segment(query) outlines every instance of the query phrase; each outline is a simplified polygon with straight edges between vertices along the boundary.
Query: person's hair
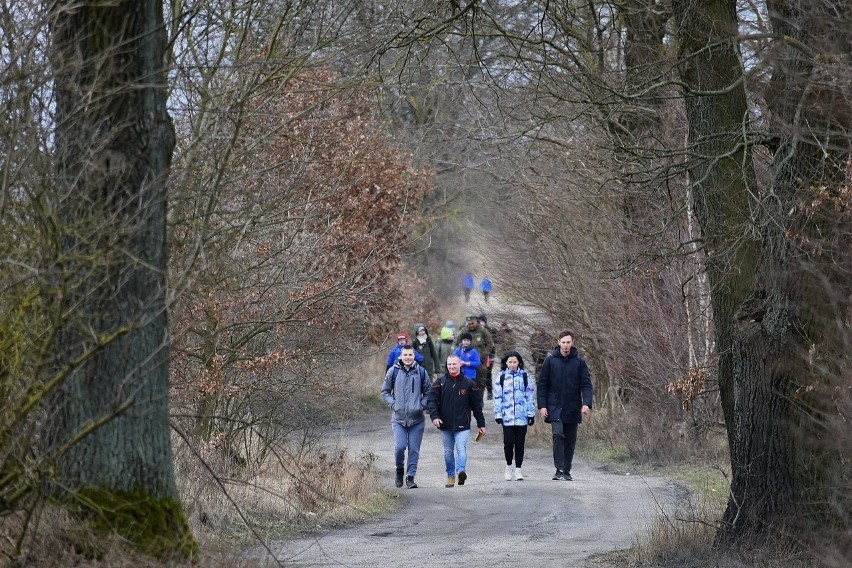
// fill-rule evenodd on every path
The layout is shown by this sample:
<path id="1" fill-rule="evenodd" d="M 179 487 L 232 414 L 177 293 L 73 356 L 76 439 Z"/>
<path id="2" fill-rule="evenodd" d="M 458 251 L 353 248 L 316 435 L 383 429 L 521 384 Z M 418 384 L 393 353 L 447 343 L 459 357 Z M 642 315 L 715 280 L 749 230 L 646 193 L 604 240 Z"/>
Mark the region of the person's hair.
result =
<path id="1" fill-rule="evenodd" d="M 463 332 L 460 336 L 460 341 L 466 339 L 470 340 L 471 342 L 473 339 L 472 334 L 471 334 L 468 332 Z"/>
<path id="2" fill-rule="evenodd" d="M 447 358 L 447 362 L 449 362 L 450 359 L 455 359 L 459 361 L 460 362 L 461 360 L 459 356 L 454 354 L 450 354 Z"/>
<path id="3" fill-rule="evenodd" d="M 414 349 L 413 345 L 407 343 L 402 346 L 401 351 L 411 350 L 414 351 Z"/>
<path id="4" fill-rule="evenodd" d="M 523 359 L 519 352 L 513 350 L 505 352 L 500 362 L 500 366 L 501 370 L 505 370 L 508 368 L 506 363 L 509 357 L 516 357 L 519 363 L 518 368 L 520 369 L 524 369 L 524 364 Z"/>
<path id="5" fill-rule="evenodd" d="M 575 339 L 575 336 L 573 332 L 569 331 L 565 330 L 567 331 L 561 331 L 558 336 L 558 340 L 560 340 L 564 337 L 569 336 L 573 339 Z"/>

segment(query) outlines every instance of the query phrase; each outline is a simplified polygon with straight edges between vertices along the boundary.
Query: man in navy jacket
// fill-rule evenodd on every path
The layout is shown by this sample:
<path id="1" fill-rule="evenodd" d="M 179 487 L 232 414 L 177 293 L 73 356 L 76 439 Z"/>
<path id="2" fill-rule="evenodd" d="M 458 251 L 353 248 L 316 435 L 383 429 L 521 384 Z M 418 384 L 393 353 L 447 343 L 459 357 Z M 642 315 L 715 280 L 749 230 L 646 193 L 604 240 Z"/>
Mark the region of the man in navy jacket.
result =
<path id="1" fill-rule="evenodd" d="M 556 468 L 553 480 L 572 480 L 571 469 L 578 428 L 583 416 L 590 414 L 593 393 L 591 377 L 585 360 L 579 356 L 575 346 L 573 332 L 564 331 L 559 334 L 558 345 L 544 361 L 537 382 L 537 404 L 540 414 L 551 425 L 554 464 Z"/>

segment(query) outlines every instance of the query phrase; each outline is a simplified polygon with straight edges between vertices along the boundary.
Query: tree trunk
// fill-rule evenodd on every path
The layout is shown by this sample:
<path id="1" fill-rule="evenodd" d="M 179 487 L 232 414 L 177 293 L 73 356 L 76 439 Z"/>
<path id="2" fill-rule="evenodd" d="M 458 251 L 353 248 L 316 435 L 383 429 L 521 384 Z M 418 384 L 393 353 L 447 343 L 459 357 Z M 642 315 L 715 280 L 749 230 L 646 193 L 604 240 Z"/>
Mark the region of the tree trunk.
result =
<path id="1" fill-rule="evenodd" d="M 819 393 L 831 392 L 841 377 L 825 371 L 847 355 L 841 338 L 849 326 L 837 325 L 838 310 L 848 314 L 848 245 L 833 241 L 839 218 L 829 213 L 815 232 L 809 232 L 818 216 L 804 213 L 802 203 L 816 197 L 843 182 L 849 152 L 847 139 L 842 137 L 849 125 L 837 122 L 840 106 L 827 106 L 834 82 L 815 78 L 815 62 L 830 77 L 849 77 L 834 65 L 842 59 L 814 58 L 815 53 L 838 55 L 848 49 L 844 43 L 835 41 L 848 31 L 849 6 L 846 2 L 824 3 L 825 13 L 807 1 L 774 2 L 770 15 L 774 32 L 788 40 L 777 50 L 769 92 L 773 118 L 772 128 L 780 142 L 773 155 L 770 188 L 759 210 L 763 241 L 763 255 L 752 291 L 738 314 L 738 331 L 734 343 L 734 412 L 736 420 L 731 459 L 740 473 L 732 478 L 731 498 L 723 520 L 728 530 L 722 538 L 741 542 L 770 531 L 800 534 L 802 530 L 830 535 L 834 526 L 848 525 L 847 520 L 830 521 L 844 506 L 835 498 L 846 468 L 840 455 L 827 451 L 826 441 L 846 433 L 827 431 L 826 410 L 832 403 Z M 846 14 L 847 22 L 837 21 L 836 14 Z"/>
<path id="2" fill-rule="evenodd" d="M 772 7 L 773 25 L 786 44 L 773 64 L 772 91 L 778 98 L 770 102 L 774 130 L 780 142 L 774 153 L 769 187 L 762 195 L 752 182 L 753 170 L 748 150 L 749 127 L 736 40 L 735 1 L 721 0 L 704 2 L 675 2 L 681 48 L 681 76 L 692 92 L 687 94 L 687 113 L 690 129 L 690 176 L 695 192 L 695 205 L 708 253 L 708 274 L 712 285 L 720 384 L 732 460 L 731 494 L 717 542 L 749 545 L 761 541 L 766 534 L 785 532 L 809 519 L 813 535 L 826 529 L 832 495 L 825 493 L 842 480 L 843 461 L 820 446 L 826 435 L 821 414 L 826 406 L 803 392 L 827 390 L 820 382 L 825 361 L 816 362 L 822 346 L 842 344 L 831 335 L 844 332 L 845 325 L 837 326 L 837 309 L 848 315 L 848 282 L 836 297 L 825 283 L 839 282 L 849 254 L 826 237 L 838 228 L 829 224 L 812 231 L 813 220 L 802 211 L 809 192 L 841 179 L 849 145 L 836 144 L 831 134 L 844 132 L 843 125 L 831 124 L 832 111 L 819 116 L 819 97 L 809 95 L 812 64 L 804 56 L 831 34 L 803 23 L 834 23 L 836 14 L 849 14 L 841 5 L 816 18 L 814 7 L 799 1 L 775 3 Z M 750 190 L 761 201 L 749 203 Z M 759 232 L 760 243 L 747 236 Z"/>
<path id="3" fill-rule="evenodd" d="M 55 286 L 67 314 L 56 340 L 56 368 L 68 375 L 57 391 L 45 438 L 57 461 L 58 484 L 69 491 L 72 506 L 91 519 L 107 519 L 110 526 L 148 552 L 160 556 L 176 551 L 191 555 L 195 547 L 178 500 L 173 470 L 168 407 L 169 339 L 166 306 L 166 181 L 174 144 L 174 132 L 166 110 L 165 43 L 161 2 L 128 0 L 106 3 L 60 1 L 53 5 L 51 62 L 56 76 L 56 181 L 52 202 L 57 211 L 58 270 Z M 136 515 L 122 518 L 120 509 L 131 503 Z"/>

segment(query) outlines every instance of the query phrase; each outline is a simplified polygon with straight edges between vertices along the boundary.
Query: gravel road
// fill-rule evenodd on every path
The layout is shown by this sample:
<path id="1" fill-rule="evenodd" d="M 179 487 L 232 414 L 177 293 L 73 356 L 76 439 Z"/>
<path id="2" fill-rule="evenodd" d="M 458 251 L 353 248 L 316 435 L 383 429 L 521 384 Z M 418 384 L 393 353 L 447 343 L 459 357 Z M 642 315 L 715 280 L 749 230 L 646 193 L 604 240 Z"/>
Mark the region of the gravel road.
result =
<path id="1" fill-rule="evenodd" d="M 274 543 L 271 548 L 282 565 L 297 567 L 339 566 L 380 568 L 394 566 L 406 567 L 455 565 L 470 568 L 501 566 L 545 566 L 584 567 L 592 555 L 627 548 L 646 531 L 661 507 L 670 510 L 680 493 L 677 484 L 665 478 L 608 473 L 589 461 L 575 456 L 572 482 L 550 480 L 554 470 L 550 449 L 528 448 L 523 467 L 524 481 L 505 481 L 501 429 L 492 419 L 491 401 L 486 401 L 487 436 L 480 443 L 469 442 L 467 484 L 446 489 L 441 440 L 437 429 L 427 422 L 416 479 L 418 489 L 393 488 L 394 469 L 390 415 L 348 424 L 339 431 L 340 443 L 356 454 L 366 450 L 378 455 L 377 468 L 389 488 L 400 493 L 403 504 L 395 513 L 360 525 L 340 528 L 289 541 Z M 264 556 L 266 551 L 253 550 L 249 556 Z M 267 558 L 269 566 L 278 565 L 273 559 Z"/>

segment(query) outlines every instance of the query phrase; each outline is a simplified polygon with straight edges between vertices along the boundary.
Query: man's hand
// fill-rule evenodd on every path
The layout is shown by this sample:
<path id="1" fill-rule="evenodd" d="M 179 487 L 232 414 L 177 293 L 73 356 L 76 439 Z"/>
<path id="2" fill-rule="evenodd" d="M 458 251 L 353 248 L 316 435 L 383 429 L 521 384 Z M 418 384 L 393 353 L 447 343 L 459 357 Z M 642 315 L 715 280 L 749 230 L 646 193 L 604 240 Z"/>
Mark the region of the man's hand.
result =
<path id="1" fill-rule="evenodd" d="M 590 413 L 590 409 L 587 405 L 583 405 L 581 409 L 582 416 L 583 415 L 589 415 Z"/>
<path id="2" fill-rule="evenodd" d="M 440 427 L 442 424 L 442 420 L 439 418 L 435 418 L 437 419 L 432 420 L 432 422 L 436 427 Z"/>
<path id="3" fill-rule="evenodd" d="M 540 415 L 544 418 L 546 418 L 548 415 L 547 408 L 545 407 L 539 409 Z"/>

